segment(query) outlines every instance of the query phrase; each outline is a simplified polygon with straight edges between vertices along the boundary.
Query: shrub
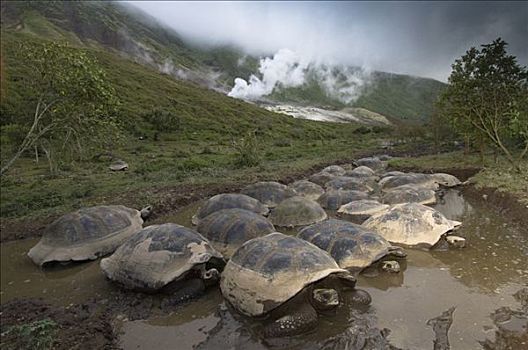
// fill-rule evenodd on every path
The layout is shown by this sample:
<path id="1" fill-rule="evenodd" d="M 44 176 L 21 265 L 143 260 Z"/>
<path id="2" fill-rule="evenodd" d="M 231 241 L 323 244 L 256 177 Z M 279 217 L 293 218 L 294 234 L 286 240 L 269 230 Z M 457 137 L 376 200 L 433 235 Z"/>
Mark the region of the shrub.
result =
<path id="1" fill-rule="evenodd" d="M 54 321 L 50 319 L 43 319 L 26 324 L 11 326 L 3 335 L 3 345 L 5 345 L 7 349 L 21 349 L 44 350 L 51 349 L 54 342 L 56 333 L 58 329 L 58 324 Z"/>
<path id="2" fill-rule="evenodd" d="M 233 140 L 232 145 L 235 150 L 236 155 L 235 164 L 237 166 L 250 167 L 258 165 L 261 163 L 261 155 L 259 150 L 258 141 L 255 131 L 248 133 L 246 137 L 242 138 L 237 141 Z"/>
<path id="3" fill-rule="evenodd" d="M 154 128 L 156 130 L 160 132 L 167 132 L 180 130 L 181 126 L 181 118 L 177 115 L 171 111 L 158 109 L 155 109 L 150 112 L 144 114 L 143 119 L 151 124 Z"/>

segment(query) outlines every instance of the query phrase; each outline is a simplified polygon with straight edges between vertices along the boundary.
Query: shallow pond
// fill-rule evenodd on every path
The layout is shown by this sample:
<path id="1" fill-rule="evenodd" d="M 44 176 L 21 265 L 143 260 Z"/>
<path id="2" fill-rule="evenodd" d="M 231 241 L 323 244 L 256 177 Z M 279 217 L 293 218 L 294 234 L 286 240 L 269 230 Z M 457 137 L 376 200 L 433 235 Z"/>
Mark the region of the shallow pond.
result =
<path id="1" fill-rule="evenodd" d="M 433 250 L 407 249 L 408 257 L 399 274 L 388 274 L 372 268 L 359 276 L 358 285 L 369 292 L 373 299 L 371 308 L 362 311 L 354 310 L 345 304 L 340 306 L 334 315 L 321 317 L 317 329 L 309 334 L 276 341 L 259 339 L 254 332 L 256 322 L 245 319 L 230 311 L 218 289 L 211 289 L 205 296 L 178 309 L 169 315 L 159 315 L 143 321 L 125 321 L 121 323 L 121 345 L 127 349 L 224 349 L 258 349 L 269 348 L 298 349 L 343 348 L 340 337 L 346 337 L 347 329 L 355 323 L 358 316 L 376 327 L 390 329 L 389 340 L 393 345 L 407 349 L 432 349 L 434 334 L 426 322 L 454 305 L 453 323 L 449 332 L 449 340 L 453 349 L 481 349 L 480 341 L 494 338 L 496 328 L 489 315 L 501 307 L 519 308 L 519 304 L 511 295 L 528 285 L 528 236 L 526 228 L 515 227 L 506 218 L 487 208 L 484 204 L 465 199 L 458 191 L 449 190 L 435 207 L 450 218 L 464 222 L 457 234 L 467 239 L 467 247 L 463 249 Z M 1 303 L 17 297 L 41 297 L 52 302 L 64 305 L 81 302 L 93 297 L 103 297 L 116 290 L 115 286 L 105 280 L 97 261 L 44 270 L 38 269 L 26 256 L 26 252 L 38 241 L 34 239 L 1 244 Z M 194 203 L 173 216 L 162 219 L 190 226 L 190 218 L 201 203 Z M 523 323 L 520 331 L 528 333 Z"/>

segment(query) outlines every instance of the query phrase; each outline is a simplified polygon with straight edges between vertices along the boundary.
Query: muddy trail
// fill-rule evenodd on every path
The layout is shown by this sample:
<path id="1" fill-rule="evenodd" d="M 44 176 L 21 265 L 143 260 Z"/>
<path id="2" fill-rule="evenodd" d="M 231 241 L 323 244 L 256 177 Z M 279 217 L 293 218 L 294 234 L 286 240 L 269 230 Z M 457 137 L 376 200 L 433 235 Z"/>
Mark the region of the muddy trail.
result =
<path id="1" fill-rule="evenodd" d="M 407 249 L 408 257 L 399 274 L 388 274 L 373 266 L 360 274 L 358 285 L 370 293 L 374 302 L 369 308 L 359 310 L 345 303 L 332 315 L 321 317 L 315 330 L 310 333 L 284 339 L 268 339 L 260 337 L 257 331 L 260 322 L 241 317 L 226 304 L 218 288 L 212 288 L 199 298 L 183 305 L 175 303 L 168 296 L 125 292 L 105 279 L 96 261 L 40 270 L 27 258 L 26 253 L 37 242 L 38 238 L 2 243 L 1 303 L 2 335 L 13 325 L 46 318 L 54 319 L 60 325 L 54 344 L 56 348 L 195 349 L 390 349 L 522 349 L 528 342 L 527 280 L 528 232 L 476 195 L 466 195 L 467 191 L 449 190 L 435 207 L 449 218 L 464 222 L 457 234 L 467 238 L 467 248 L 433 250 Z M 156 217 L 151 223 L 175 222 L 189 227 L 191 217 L 202 203 L 198 200 L 182 206 L 180 210 Z M 2 344 L 9 344 L 9 335 L 3 335 Z"/>

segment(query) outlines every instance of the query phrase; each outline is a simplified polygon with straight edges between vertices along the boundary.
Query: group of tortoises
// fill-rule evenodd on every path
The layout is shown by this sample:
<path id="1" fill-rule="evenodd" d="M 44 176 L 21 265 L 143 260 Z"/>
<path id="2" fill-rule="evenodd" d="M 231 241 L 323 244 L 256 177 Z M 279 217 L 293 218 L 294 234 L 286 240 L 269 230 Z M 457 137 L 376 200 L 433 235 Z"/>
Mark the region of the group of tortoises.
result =
<path id="1" fill-rule="evenodd" d="M 369 157 L 345 166 L 332 165 L 305 179 L 286 185 L 271 181 L 252 184 L 235 193 L 218 194 L 206 200 L 193 217 L 194 228 L 168 223 L 143 227 L 143 221 L 151 212 L 150 206 L 139 211 L 122 206 L 101 206 L 86 208 L 64 215 L 48 226 L 40 242 L 27 253 L 38 266 L 55 261 L 60 262 L 90 260 L 113 253 L 101 260 L 100 266 L 106 277 L 125 288 L 148 292 L 161 291 L 191 297 L 218 283 L 224 297 L 235 310 L 250 317 L 268 316 L 271 320 L 265 330 L 268 336 L 283 336 L 297 333 L 314 326 L 319 312 L 335 308 L 344 299 L 359 305 L 368 305 L 372 299 L 366 291 L 355 288 L 357 273 L 381 260 L 380 268 L 390 272 L 399 272 L 397 259 L 406 258 L 405 250 L 394 243 L 406 246 L 432 246 L 461 224 L 450 220 L 434 209 L 425 205 L 435 203 L 435 191 L 442 186 L 453 187 L 461 183 L 452 175 L 386 172 L 388 157 Z M 461 246 L 464 238 L 452 236 L 445 241 Z"/>

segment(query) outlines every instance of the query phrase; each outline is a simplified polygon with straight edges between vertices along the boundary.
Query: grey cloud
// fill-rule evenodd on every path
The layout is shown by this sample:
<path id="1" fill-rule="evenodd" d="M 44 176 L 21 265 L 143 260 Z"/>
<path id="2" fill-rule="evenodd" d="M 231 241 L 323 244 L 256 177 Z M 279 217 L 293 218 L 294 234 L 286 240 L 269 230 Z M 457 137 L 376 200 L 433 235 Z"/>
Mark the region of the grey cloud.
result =
<path id="1" fill-rule="evenodd" d="M 528 65 L 528 46 L 525 41 L 528 36 L 528 2 L 372 2 L 148 2 L 131 2 L 167 24 L 189 39 L 212 45 L 233 44 L 241 47 L 250 53 L 271 55 L 282 49 L 289 49 L 313 61 L 328 63 L 356 65 L 373 69 L 411 74 L 430 77 L 445 81 L 450 71 L 450 65 L 470 47 L 490 42 L 500 36 L 510 44 L 510 52 L 518 57 L 521 64 Z"/>

